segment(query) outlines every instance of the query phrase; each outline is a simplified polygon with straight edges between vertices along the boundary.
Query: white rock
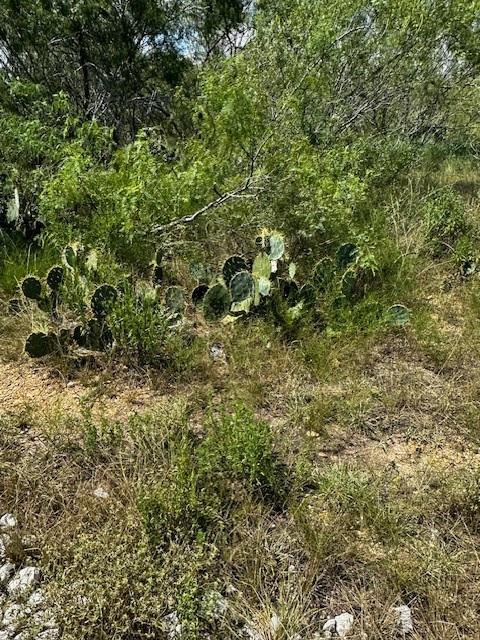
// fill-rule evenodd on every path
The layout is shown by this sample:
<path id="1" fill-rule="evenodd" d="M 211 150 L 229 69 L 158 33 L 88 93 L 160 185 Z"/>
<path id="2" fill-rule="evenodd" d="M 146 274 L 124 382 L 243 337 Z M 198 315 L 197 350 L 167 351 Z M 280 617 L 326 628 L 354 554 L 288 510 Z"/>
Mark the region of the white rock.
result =
<path id="1" fill-rule="evenodd" d="M 0 585 L 5 585 L 10 579 L 13 575 L 15 571 L 15 566 L 11 563 L 8 562 L 0 566 Z"/>
<path id="2" fill-rule="evenodd" d="M 281 624 L 279 616 L 275 613 L 271 617 L 270 621 L 270 625 L 273 632 L 276 633 L 280 628 Z"/>
<path id="3" fill-rule="evenodd" d="M 2 621 L 4 627 L 12 626 L 18 623 L 25 615 L 25 611 L 23 607 L 15 603 L 11 604 L 5 609 Z"/>
<path id="4" fill-rule="evenodd" d="M 14 640 L 31 640 L 32 638 L 32 634 L 28 631 L 22 631 L 17 635 L 15 635 Z"/>
<path id="5" fill-rule="evenodd" d="M 397 623 L 400 630 L 405 636 L 414 632 L 413 623 L 411 609 L 406 605 L 401 605 L 393 608 L 397 615 Z"/>
<path id="6" fill-rule="evenodd" d="M 52 629 L 48 629 L 44 631 L 43 631 L 36 636 L 35 635 L 35 640 L 56 640 L 59 636 L 59 630 L 58 628 L 54 628 Z"/>
<path id="7" fill-rule="evenodd" d="M 18 594 L 23 593 L 36 586 L 41 581 L 41 573 L 39 569 L 32 566 L 21 569 L 7 585 L 7 589 L 10 594 Z"/>
<path id="8" fill-rule="evenodd" d="M 254 629 L 247 625 L 243 628 L 244 635 L 250 640 L 263 640 L 263 639 L 260 633 Z"/>
<path id="9" fill-rule="evenodd" d="M 0 535 L 0 561 L 3 561 L 7 559 L 7 548 L 11 541 L 10 536 L 7 534 L 2 534 L 4 535 Z"/>
<path id="10" fill-rule="evenodd" d="M 210 354 L 213 360 L 216 361 L 222 361 L 226 359 L 225 357 L 225 353 L 223 349 L 222 345 L 218 344 L 213 344 L 210 348 Z"/>
<path id="11" fill-rule="evenodd" d="M 15 633 L 15 628 L 10 626 L 0 631 L 0 640 L 9 640 L 14 637 Z"/>
<path id="12" fill-rule="evenodd" d="M 38 589 L 31 594 L 27 601 L 27 606 L 31 607 L 32 609 L 36 608 L 40 606 L 44 603 L 44 595 L 41 589 Z"/>
<path id="13" fill-rule="evenodd" d="M 108 491 L 101 486 L 99 486 L 93 491 L 93 495 L 98 498 L 101 499 L 105 499 L 109 498 L 109 494 Z"/>
<path id="14" fill-rule="evenodd" d="M 341 638 L 347 637 L 353 627 L 354 619 L 353 615 L 344 611 L 343 613 L 328 620 L 323 627 L 324 637 L 329 638 L 337 636 Z"/>
<path id="15" fill-rule="evenodd" d="M 10 513 L 5 513 L 0 519 L 0 529 L 6 530 L 10 529 L 14 529 L 17 525 L 17 521 L 14 515 Z"/>
<path id="16" fill-rule="evenodd" d="M 182 626 L 180 622 L 178 614 L 174 611 L 169 614 L 163 618 L 164 624 L 164 629 L 168 636 L 168 638 L 172 639 L 180 637 L 182 632 Z"/>
<path id="17" fill-rule="evenodd" d="M 51 629 L 57 627 L 57 623 L 53 616 L 52 612 L 48 610 L 41 610 L 33 613 L 33 620 L 35 625 Z"/>

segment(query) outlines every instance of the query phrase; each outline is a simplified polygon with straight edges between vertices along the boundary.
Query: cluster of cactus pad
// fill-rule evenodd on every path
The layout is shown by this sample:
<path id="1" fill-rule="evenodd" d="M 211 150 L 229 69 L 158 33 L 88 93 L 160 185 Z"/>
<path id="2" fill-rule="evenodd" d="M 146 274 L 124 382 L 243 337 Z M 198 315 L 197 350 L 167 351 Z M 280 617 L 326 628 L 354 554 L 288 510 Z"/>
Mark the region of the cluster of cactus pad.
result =
<path id="1" fill-rule="evenodd" d="M 318 296 L 327 291 L 339 274 L 342 294 L 347 295 L 357 286 L 362 273 L 357 261 L 358 249 L 354 243 L 341 244 L 334 257 L 325 257 L 314 265 L 309 280 L 301 286 L 296 279 L 296 265 L 287 259 L 284 236 L 277 231 L 265 229 L 256 238 L 257 254 L 248 258 L 237 255 L 229 256 L 223 264 L 219 275 L 215 278 L 209 269 L 195 264 L 195 275 L 198 283 L 191 294 L 192 305 L 201 311 L 208 322 L 237 317 L 268 307 L 283 325 L 292 325 L 308 311 L 315 309 Z M 91 318 L 71 329 L 61 328 L 55 333 L 34 332 L 26 339 L 25 352 L 32 357 L 41 357 L 53 353 L 62 353 L 73 345 L 96 351 L 105 350 L 113 344 L 113 335 L 108 323 L 109 314 L 123 290 L 108 284 L 102 284 L 95 289 L 90 299 Z M 46 290 L 41 280 L 34 276 L 27 276 L 20 285 L 24 298 L 36 302 L 40 309 L 51 314 L 53 320 L 58 320 L 57 307 L 68 277 L 78 275 L 80 262 L 77 250 L 68 245 L 63 252 L 63 266 L 56 265 L 49 270 L 45 280 Z M 163 287 L 168 266 L 161 250 L 157 250 L 152 265 L 152 281 L 140 295 L 153 300 L 172 321 L 173 328 L 188 306 L 184 288 L 174 285 Z M 391 326 L 402 327 L 409 323 L 409 309 L 397 303 L 387 311 L 386 320 Z M 23 300 L 16 298 L 9 301 L 12 312 L 21 311 Z M 96 271 L 96 258 L 87 256 L 84 267 Z"/>
<path id="2" fill-rule="evenodd" d="M 268 300 L 285 305 L 287 311 L 293 319 L 312 299 L 311 291 L 307 285 L 300 287 L 294 280 L 296 269 L 295 264 L 285 262 L 285 241 L 283 235 L 277 231 L 263 230 L 255 240 L 259 253 L 252 259 L 248 260 L 238 255 L 231 256 L 223 263 L 221 276 L 208 285 L 202 282 L 192 291 L 192 301 L 194 305 L 201 308 L 207 321 L 221 320 L 228 315 L 233 316 L 245 315 L 260 307 Z"/>

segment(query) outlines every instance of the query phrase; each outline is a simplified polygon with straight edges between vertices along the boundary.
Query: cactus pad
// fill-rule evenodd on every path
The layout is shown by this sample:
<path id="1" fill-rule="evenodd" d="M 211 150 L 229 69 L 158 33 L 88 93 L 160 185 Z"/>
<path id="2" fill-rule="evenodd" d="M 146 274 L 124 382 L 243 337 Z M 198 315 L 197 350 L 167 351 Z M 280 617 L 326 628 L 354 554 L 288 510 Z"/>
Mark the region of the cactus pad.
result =
<path id="1" fill-rule="evenodd" d="M 200 284 L 193 290 L 191 298 L 194 305 L 197 306 L 202 302 L 209 288 L 208 285 L 204 284 Z"/>
<path id="2" fill-rule="evenodd" d="M 53 266 L 49 271 L 47 275 L 47 284 L 53 291 L 57 291 L 60 287 L 64 280 L 65 272 L 62 266 Z"/>
<path id="3" fill-rule="evenodd" d="M 234 276 L 238 273 L 242 271 L 248 271 L 248 266 L 245 260 L 241 256 L 235 255 L 228 258 L 223 265 L 222 272 L 225 284 L 228 286 Z"/>
<path id="4" fill-rule="evenodd" d="M 118 292 L 116 288 L 108 284 L 105 284 L 98 287 L 93 294 L 91 300 L 91 309 L 96 317 L 104 317 L 109 313 L 118 296 Z"/>
<path id="5" fill-rule="evenodd" d="M 254 281 L 252 275 L 247 271 L 240 271 L 233 276 L 230 282 L 230 291 L 233 303 L 235 303 L 243 301 L 253 296 L 254 290 Z"/>
<path id="6" fill-rule="evenodd" d="M 221 319 L 228 314 L 232 302 L 230 293 L 224 285 L 220 284 L 216 284 L 209 289 L 205 295 L 203 302 L 203 310 L 205 317 L 208 321 L 213 321 Z"/>
<path id="7" fill-rule="evenodd" d="M 26 298 L 33 300 L 40 300 L 42 291 L 42 286 L 40 281 L 37 277 L 33 276 L 29 276 L 23 280 L 21 285 L 22 291 Z"/>
<path id="8" fill-rule="evenodd" d="M 401 304 L 396 304 L 387 309 L 387 321 L 391 326 L 400 327 L 406 326 L 409 322 L 410 316 L 410 312 L 408 308 Z"/>
<path id="9" fill-rule="evenodd" d="M 63 257 L 65 264 L 69 267 L 73 269 L 76 266 L 77 262 L 77 254 L 75 250 L 72 246 L 66 246 L 64 249 L 63 253 Z"/>
<path id="10" fill-rule="evenodd" d="M 42 357 L 54 353 L 58 347 L 58 343 L 55 334 L 46 334 L 42 332 L 37 332 L 29 335 L 26 341 L 25 348 L 25 352 L 32 358 Z"/>
<path id="11" fill-rule="evenodd" d="M 269 279 L 271 274 L 271 263 L 269 257 L 264 253 L 259 253 L 254 260 L 252 268 L 252 274 L 254 278 L 258 279 L 262 278 Z"/>
<path id="12" fill-rule="evenodd" d="M 285 243 L 283 235 L 277 232 L 270 233 L 269 242 L 270 246 L 269 249 L 269 258 L 272 262 L 280 259 L 283 257 L 285 249 Z"/>

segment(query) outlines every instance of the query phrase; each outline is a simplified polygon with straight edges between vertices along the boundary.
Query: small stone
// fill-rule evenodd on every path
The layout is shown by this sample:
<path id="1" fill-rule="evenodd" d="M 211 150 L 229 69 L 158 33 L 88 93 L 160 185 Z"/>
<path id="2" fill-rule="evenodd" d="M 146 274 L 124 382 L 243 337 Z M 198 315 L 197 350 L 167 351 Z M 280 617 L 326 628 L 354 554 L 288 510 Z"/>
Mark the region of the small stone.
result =
<path id="1" fill-rule="evenodd" d="M 337 636 L 341 638 L 346 638 L 352 629 L 354 621 L 353 615 L 344 611 L 343 613 L 328 620 L 323 627 L 324 637 L 329 638 Z"/>
<path id="2" fill-rule="evenodd" d="M 10 626 L 0 631 L 0 640 L 9 640 L 14 637 L 15 633 L 15 628 Z"/>
<path id="3" fill-rule="evenodd" d="M 15 571 L 15 566 L 11 563 L 6 562 L 8 563 L 6 563 L 0 567 L 0 585 L 5 585 L 10 579 L 13 575 Z"/>
<path id="4" fill-rule="evenodd" d="M 0 519 L 0 529 L 5 530 L 14 529 L 17 525 L 17 521 L 13 514 L 9 513 L 5 513 Z"/>
<path id="5" fill-rule="evenodd" d="M 10 594 L 24 593 L 38 584 L 41 579 L 41 573 L 39 569 L 32 566 L 21 569 L 11 581 L 7 584 L 7 589 Z"/>
<path id="6" fill-rule="evenodd" d="M 60 633 L 58 628 L 51 628 L 53 629 L 48 629 L 44 631 L 43 631 L 36 636 L 35 635 L 35 640 L 55 640 L 59 637 L 59 633 Z"/>
<path id="7" fill-rule="evenodd" d="M 393 608 L 397 615 L 397 624 L 401 632 L 405 635 L 412 634 L 414 629 L 413 625 L 411 609 L 406 605 L 401 605 Z"/>
<path id="8" fill-rule="evenodd" d="M 48 610 L 41 610 L 33 613 L 33 620 L 35 625 L 51 629 L 57 627 L 57 623 L 53 616 L 52 612 Z"/>
<path id="9" fill-rule="evenodd" d="M 101 499 L 105 499 L 109 498 L 109 494 L 107 490 L 101 486 L 99 486 L 93 491 L 93 495 L 98 498 Z"/>
<path id="10" fill-rule="evenodd" d="M 164 629 L 169 639 L 172 639 L 180 637 L 182 632 L 182 626 L 180 622 L 178 614 L 174 611 L 164 617 Z"/>
<path id="11" fill-rule="evenodd" d="M 271 617 L 270 621 L 270 625 L 273 632 L 276 633 L 280 628 L 281 624 L 279 616 L 275 613 Z"/>
<path id="12" fill-rule="evenodd" d="M 33 609 L 37 608 L 43 604 L 45 599 L 44 596 L 43 592 L 39 589 L 38 589 L 31 594 L 27 601 L 27 605 Z"/>
<path id="13" fill-rule="evenodd" d="M 210 348 L 210 354 L 213 360 L 216 361 L 224 361 L 225 359 L 225 354 L 222 345 L 215 343 L 217 344 L 213 344 Z"/>
<path id="14" fill-rule="evenodd" d="M 24 608 L 16 603 L 10 605 L 5 609 L 2 621 L 4 627 L 12 626 L 16 624 L 24 617 L 25 613 Z"/>
<path id="15" fill-rule="evenodd" d="M 262 640 L 262 636 L 259 632 L 247 625 L 246 625 L 243 630 L 245 636 L 250 640 Z"/>

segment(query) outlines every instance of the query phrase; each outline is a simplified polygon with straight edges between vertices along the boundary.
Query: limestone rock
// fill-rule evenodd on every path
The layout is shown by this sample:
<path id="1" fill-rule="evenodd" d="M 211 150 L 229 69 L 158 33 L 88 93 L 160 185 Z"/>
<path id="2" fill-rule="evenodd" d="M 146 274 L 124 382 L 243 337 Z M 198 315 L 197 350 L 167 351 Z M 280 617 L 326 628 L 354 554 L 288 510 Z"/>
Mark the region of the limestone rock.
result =
<path id="1" fill-rule="evenodd" d="M 20 570 L 8 584 L 7 589 L 10 594 L 19 594 L 24 593 L 30 589 L 33 589 L 41 580 L 41 573 L 39 569 L 31 565 Z"/>

